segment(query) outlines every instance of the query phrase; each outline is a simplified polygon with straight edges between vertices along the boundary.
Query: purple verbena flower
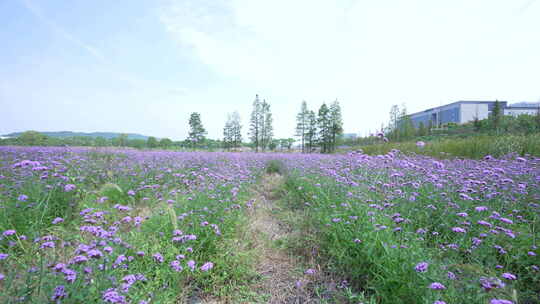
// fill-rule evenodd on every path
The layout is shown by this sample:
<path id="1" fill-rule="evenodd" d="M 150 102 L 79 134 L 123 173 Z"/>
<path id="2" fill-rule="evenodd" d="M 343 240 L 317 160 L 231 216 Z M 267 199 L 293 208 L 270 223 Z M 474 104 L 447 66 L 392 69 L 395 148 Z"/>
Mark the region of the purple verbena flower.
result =
<path id="1" fill-rule="evenodd" d="M 163 256 L 159 253 L 156 253 L 153 255 L 152 256 L 156 262 L 161 263 L 165 262 L 164 261 L 164 260 Z"/>
<path id="2" fill-rule="evenodd" d="M 501 275 L 504 279 L 511 280 L 516 280 L 517 278 L 514 274 L 508 273 L 504 273 Z"/>
<path id="3" fill-rule="evenodd" d="M 57 224 L 65 221 L 63 220 L 65 219 L 58 217 L 56 218 L 52 221 L 52 224 Z"/>
<path id="4" fill-rule="evenodd" d="M 438 282 L 434 282 L 429 285 L 430 290 L 431 289 L 436 290 L 442 290 L 447 288 L 442 284 Z"/>
<path id="5" fill-rule="evenodd" d="M 422 262 L 418 263 L 415 267 L 415 271 L 420 273 L 421 272 L 426 272 L 428 268 L 429 264 L 426 262 Z"/>
<path id="6" fill-rule="evenodd" d="M 316 270 L 314 269 L 310 269 L 312 268 L 308 269 L 305 271 L 305 274 L 312 275 L 316 273 Z"/>
<path id="7" fill-rule="evenodd" d="M 490 302 L 490 304 L 513 304 L 513 302 L 509 300 L 501 299 L 491 299 Z"/>
<path id="8" fill-rule="evenodd" d="M 7 230 L 3 232 L 3 236 L 10 236 L 15 234 L 16 232 L 16 230 L 10 229 L 11 230 Z"/>
<path id="9" fill-rule="evenodd" d="M 73 184 L 66 184 L 64 187 L 64 191 L 67 192 L 69 192 L 75 189 L 77 187 Z"/>
<path id="10" fill-rule="evenodd" d="M 211 262 L 207 262 L 201 266 L 200 269 L 201 271 L 205 272 L 213 268 L 214 264 Z"/>
<path id="11" fill-rule="evenodd" d="M 466 233 L 466 230 L 464 228 L 458 227 L 453 227 L 452 230 L 453 232 L 460 233 Z"/>
<path id="12" fill-rule="evenodd" d="M 196 262 L 193 260 L 191 260 L 187 262 L 187 266 L 192 270 L 190 271 L 194 271 L 195 269 Z"/>
<path id="13" fill-rule="evenodd" d="M 59 285 L 55 288 L 53 296 L 51 298 L 52 302 L 53 301 L 59 300 L 65 297 L 67 297 L 67 293 L 66 293 L 64 285 Z"/>

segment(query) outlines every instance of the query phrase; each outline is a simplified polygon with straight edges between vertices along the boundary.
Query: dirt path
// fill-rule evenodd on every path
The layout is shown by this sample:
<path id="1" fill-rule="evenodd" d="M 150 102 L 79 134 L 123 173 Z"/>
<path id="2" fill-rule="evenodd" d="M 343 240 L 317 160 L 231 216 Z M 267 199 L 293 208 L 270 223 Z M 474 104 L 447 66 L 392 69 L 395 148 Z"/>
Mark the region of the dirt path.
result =
<path id="1" fill-rule="evenodd" d="M 304 289 L 303 285 L 310 280 L 309 274 L 304 274 L 303 270 L 299 268 L 298 258 L 293 256 L 285 249 L 278 248 L 275 243 L 293 233 L 288 225 L 279 220 L 277 216 L 281 211 L 277 203 L 281 196 L 280 192 L 283 177 L 277 174 L 264 176 L 260 188 L 256 189 L 255 200 L 255 207 L 250 215 L 250 224 L 247 231 L 254 241 L 257 250 L 260 254 L 256 269 L 263 279 L 255 288 L 259 294 L 264 295 L 268 298 L 267 303 L 291 303 L 315 303 Z"/>
<path id="2" fill-rule="evenodd" d="M 332 293 L 335 288 L 336 284 L 323 278 L 317 266 L 312 258 L 305 259 L 310 255 L 296 256 L 282 245 L 290 242 L 290 238 L 298 237 L 298 231 L 294 231 L 287 223 L 280 219 L 291 210 L 284 210 L 279 201 L 282 197 L 282 185 L 284 178 L 278 174 L 266 174 L 261 181 L 253 190 L 254 203 L 252 208 L 248 209 L 249 223 L 238 237 L 242 239 L 236 241 L 238 251 L 247 251 L 255 253 L 255 270 L 261 280 L 249 282 L 251 291 L 257 295 L 255 300 L 240 303 L 300 304 L 325 303 L 335 303 L 328 300 L 328 292 Z M 216 304 L 229 303 L 230 301 L 203 299 L 196 297 L 187 302 L 191 304 Z M 322 293 L 317 293 L 313 290 L 319 286 L 324 287 Z M 311 270 L 306 266 L 306 262 L 310 265 Z"/>

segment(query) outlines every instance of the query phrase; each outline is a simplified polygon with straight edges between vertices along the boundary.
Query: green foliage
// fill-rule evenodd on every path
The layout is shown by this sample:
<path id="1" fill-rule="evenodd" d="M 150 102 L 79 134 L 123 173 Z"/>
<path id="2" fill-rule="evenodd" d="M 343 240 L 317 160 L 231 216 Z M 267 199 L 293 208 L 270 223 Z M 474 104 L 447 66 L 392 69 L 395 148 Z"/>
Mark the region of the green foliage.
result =
<path id="1" fill-rule="evenodd" d="M 207 133 L 202 124 L 201 119 L 201 115 L 195 112 L 190 115 L 189 124 L 190 130 L 186 141 L 190 142 L 192 148 L 202 147 L 204 144 L 206 137 L 205 137 Z"/>
<path id="2" fill-rule="evenodd" d="M 0 232 L 15 228 L 16 235 L 1 238 L 0 253 L 9 253 L 9 258 L 0 260 L 0 303 L 10 303 L 24 301 L 34 303 L 49 303 L 57 285 L 64 285 L 68 294 L 61 303 L 102 303 L 103 292 L 110 288 L 119 286 L 126 275 L 144 274 L 147 280 L 133 284 L 126 295 L 133 304 L 145 299 L 157 303 L 186 303 L 190 291 L 200 291 L 205 294 L 227 297 L 231 302 L 252 302 L 246 291 L 255 277 L 252 252 L 237 253 L 238 246 L 247 246 L 248 238 L 239 239 L 237 234 L 247 223 L 242 204 L 248 200 L 248 188 L 251 184 L 216 183 L 205 190 L 182 193 L 170 190 L 184 187 L 174 175 L 161 169 L 174 167 L 176 173 L 185 174 L 189 179 L 197 166 L 211 167 L 212 163 L 196 162 L 186 158 L 186 168 L 165 160 L 154 167 L 135 161 L 126 167 L 127 154 L 102 152 L 96 148 L 75 156 L 70 153 L 56 157 L 63 179 L 51 177 L 41 180 L 41 171 L 26 168 L 11 172 L 11 166 L 0 166 L 1 185 L 18 191 L 0 191 Z M 92 243 L 98 239 L 106 240 L 113 253 L 105 253 L 101 244 L 97 249 L 107 256 L 106 260 L 90 259 L 82 264 L 70 263 L 68 267 L 78 274 L 74 283 L 67 283 L 63 275 L 50 271 L 49 266 L 67 262 L 74 256 L 75 244 Z M 94 227 L 109 229 L 116 227 L 114 241 L 104 238 L 95 238 L 89 233 L 81 232 L 82 227 Z M 198 263 L 192 272 L 189 268 L 179 272 L 173 270 L 169 262 L 176 259 L 179 254 L 185 254 L 184 266 L 189 258 Z M 170 241 L 175 228 L 198 237 L 196 242 L 176 242 Z M 138 189 L 136 195 L 128 193 L 127 189 L 137 189 L 146 180 L 161 187 L 158 193 L 148 189 Z M 41 241 L 33 241 L 42 237 L 50 238 L 57 244 L 55 248 L 40 249 Z M 130 258 L 129 269 L 112 265 L 120 255 Z M 204 272 L 199 267 L 208 260 L 214 263 L 212 271 Z M 255 177 L 263 168 L 250 168 L 241 173 Z M 15 161 L 6 154 L 0 158 L 0 165 L 11 164 Z M 159 252 L 167 262 L 158 264 L 152 256 Z M 61 217 L 65 222 L 53 224 L 53 219 Z M 115 204 L 132 206 L 122 211 Z M 88 269 L 92 270 L 91 280 L 86 278 Z M 64 184 L 73 183 L 74 188 L 65 188 Z M 136 255 L 137 251 L 146 252 L 145 256 Z M 177 204 L 167 204 L 167 200 L 175 200 Z M 140 224 L 134 224 L 134 218 L 139 218 Z M 18 198 L 19 194 L 25 194 L 28 198 Z M 100 214 L 96 217 L 83 215 Z M 79 174 L 84 172 L 84 179 Z M 211 173 L 206 178 L 213 178 Z"/>
<path id="3" fill-rule="evenodd" d="M 265 166 L 265 172 L 268 174 L 278 174 L 282 175 L 285 174 L 286 170 L 285 171 L 285 166 L 282 161 L 278 160 L 271 160 L 267 162 Z"/>
<path id="4" fill-rule="evenodd" d="M 496 100 L 490 118 L 489 118 L 492 124 L 493 128 L 497 131 L 499 130 L 501 123 L 501 118 L 503 114 L 502 112 L 501 114 L 501 108 L 500 104 L 498 100 Z"/>
<path id="5" fill-rule="evenodd" d="M 317 118 L 318 122 L 318 128 L 319 132 L 318 136 L 319 142 L 318 142 L 321 147 L 321 153 L 330 153 L 332 150 L 332 125 L 331 114 L 329 108 L 324 102 L 319 109 Z"/>
<path id="6" fill-rule="evenodd" d="M 235 111 L 235 112 L 228 114 L 226 123 L 223 130 L 223 148 L 229 150 L 235 149 L 240 147 L 242 143 L 242 127 L 239 113 Z"/>
<path id="7" fill-rule="evenodd" d="M 296 123 L 295 136 L 299 137 L 302 151 L 302 153 L 306 153 L 306 140 L 308 132 L 309 126 L 309 112 L 306 101 L 302 101 L 301 108 L 300 112 L 297 114 L 296 119 Z"/>
<path id="8" fill-rule="evenodd" d="M 500 240 L 485 239 L 489 244 L 475 252 L 474 258 L 463 252 L 449 250 L 442 254 L 433 238 L 443 238 L 446 244 L 452 244 L 460 248 L 467 248 L 472 241 L 456 234 L 446 233 L 459 217 L 444 211 L 442 205 L 432 209 L 424 207 L 433 203 L 433 194 L 441 190 L 429 185 L 399 189 L 399 191 L 418 193 L 418 198 L 413 202 L 397 195 L 388 201 L 383 188 L 394 182 L 387 172 L 364 172 L 362 177 L 366 184 L 350 186 L 319 174 L 305 174 L 293 171 L 286 179 L 287 207 L 297 210 L 298 216 L 293 228 L 301 230 L 300 237 L 291 239 L 289 246 L 299 252 L 316 249 L 315 262 L 336 277 L 346 278 L 352 289 L 367 296 L 377 303 L 433 303 L 438 300 L 444 300 L 448 303 L 486 303 L 492 298 L 515 298 L 509 287 L 505 290 L 493 290 L 488 293 L 479 292 L 480 287 L 477 278 L 494 276 L 495 270 L 484 267 L 488 262 L 493 264 L 493 259 L 500 258 L 499 263 L 507 269 L 520 270 L 523 277 L 529 272 L 513 263 L 514 259 L 494 256 L 492 247 Z M 518 286 L 522 297 L 527 297 L 537 289 L 536 284 L 531 282 Z M 527 259 L 524 255 L 530 245 L 523 243 L 511 249 L 512 253 Z M 426 287 L 433 281 L 444 283 L 447 288 L 443 291 L 435 292 Z M 499 198 L 481 202 L 493 211 L 503 203 Z M 463 284 L 451 284 L 446 271 L 452 271 L 460 276 Z M 430 265 L 426 272 L 415 272 L 415 264 L 426 260 Z M 400 230 L 391 230 L 397 225 L 392 220 L 397 216 L 413 221 L 400 224 Z M 417 234 L 419 228 L 440 233 L 439 237 Z M 376 212 L 375 208 L 383 206 L 401 206 L 388 212 Z M 515 229 L 521 231 L 528 231 L 529 222 L 523 221 Z M 476 222 L 482 215 L 470 214 L 470 222 Z M 457 193 L 447 193 L 455 197 L 456 202 L 460 201 Z M 467 229 L 484 229 L 473 225 Z M 399 212 L 392 216 L 389 212 Z M 476 278 L 472 283 L 468 278 Z M 534 215 L 526 214 L 534 219 Z"/>
<path id="9" fill-rule="evenodd" d="M 23 145 L 32 146 L 37 146 L 44 145 L 46 142 L 47 138 L 48 137 L 36 131 L 27 131 L 23 133 L 17 138 L 19 142 Z"/>
<path id="10" fill-rule="evenodd" d="M 416 141 L 381 143 L 359 146 L 358 148 L 362 149 L 364 153 L 372 155 L 385 154 L 394 149 L 407 153 L 413 153 L 427 155 L 440 158 L 462 157 L 479 159 L 487 155 L 498 157 L 512 153 L 516 153 L 520 155 L 531 155 L 540 156 L 540 134 L 532 135 L 506 135 L 502 136 L 490 135 L 471 136 L 464 138 L 459 138 L 455 137 L 451 138 L 428 141 L 424 147 L 417 147 Z"/>
<path id="11" fill-rule="evenodd" d="M 272 141 L 273 135 L 273 121 L 272 114 L 270 110 L 270 104 L 264 100 L 262 102 L 257 94 L 253 103 L 253 109 L 251 114 L 249 135 L 256 152 L 260 149 L 264 151 L 268 148 Z"/>
<path id="12" fill-rule="evenodd" d="M 173 144 L 172 140 L 168 138 L 162 138 L 159 142 L 159 146 L 162 148 L 166 149 L 170 148 Z"/>
<path id="13" fill-rule="evenodd" d="M 158 146 L 158 142 L 156 138 L 151 136 L 149 137 L 148 138 L 146 142 L 146 146 L 149 148 L 156 148 Z"/>
<path id="14" fill-rule="evenodd" d="M 428 135 L 427 129 L 426 128 L 423 122 L 420 122 L 419 125 L 417 132 L 417 135 L 420 136 L 424 136 Z"/>

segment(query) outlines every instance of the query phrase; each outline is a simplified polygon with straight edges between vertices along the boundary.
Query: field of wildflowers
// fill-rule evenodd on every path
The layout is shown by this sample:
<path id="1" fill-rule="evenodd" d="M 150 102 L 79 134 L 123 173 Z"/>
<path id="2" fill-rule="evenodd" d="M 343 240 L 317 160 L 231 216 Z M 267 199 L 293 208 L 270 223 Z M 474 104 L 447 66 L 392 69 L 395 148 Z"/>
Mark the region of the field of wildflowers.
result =
<path id="1" fill-rule="evenodd" d="M 299 227 L 305 233 L 293 242 L 327 265 L 328 270 L 345 278 L 352 289 L 364 291 L 371 303 L 540 303 L 540 251 L 538 247 L 540 216 L 540 159 L 510 156 L 499 160 L 487 155 L 483 160 L 437 160 L 429 157 L 400 155 L 399 151 L 392 151 L 386 155 L 372 156 L 354 153 L 339 156 L 313 157 L 308 161 L 299 162 L 292 160 L 288 162 L 291 172 L 286 183 L 289 196 L 287 204 L 301 213 Z"/>
<path id="2" fill-rule="evenodd" d="M 291 252 L 304 254 L 319 264 L 324 272 L 343 279 L 341 286 L 349 292 L 350 303 L 540 303 L 540 262 L 538 245 L 540 217 L 540 159 L 511 156 L 503 158 L 486 157 L 480 160 L 438 160 L 425 156 L 407 156 L 395 151 L 377 156 L 354 153 L 334 155 L 228 153 L 188 153 L 81 148 L 1 147 L 0 155 L 0 303 L 182 303 L 193 291 L 226 298 L 258 278 L 253 265 L 228 243 L 250 219 L 245 209 L 255 208 L 250 189 L 257 187 L 263 174 L 284 174 L 282 205 L 296 214 L 292 227 L 299 232 L 288 239 Z"/>
<path id="3" fill-rule="evenodd" d="M 174 303 L 188 286 L 217 294 L 219 288 L 249 274 L 223 246 L 224 240 L 235 234 L 235 227 L 242 222 L 242 210 L 250 205 L 246 190 L 253 185 L 262 171 L 264 157 L 256 155 L 248 157 L 236 154 L 149 152 L 52 148 L 3 148 L 0 151 L 0 303 L 23 302 L 43 303 L 52 302 L 79 303 Z"/>

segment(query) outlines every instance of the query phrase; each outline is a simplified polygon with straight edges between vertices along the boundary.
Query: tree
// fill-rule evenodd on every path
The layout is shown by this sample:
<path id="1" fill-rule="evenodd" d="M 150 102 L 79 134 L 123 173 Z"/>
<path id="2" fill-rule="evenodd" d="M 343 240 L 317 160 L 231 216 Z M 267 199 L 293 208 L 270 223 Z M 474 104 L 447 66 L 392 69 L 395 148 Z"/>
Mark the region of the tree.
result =
<path id="1" fill-rule="evenodd" d="M 332 127 L 331 114 L 329 108 L 324 102 L 319 109 L 318 116 L 318 120 L 319 140 L 321 147 L 321 153 L 329 153 L 331 149 L 332 135 Z"/>
<path id="2" fill-rule="evenodd" d="M 400 132 L 400 137 L 404 139 L 412 138 L 415 134 L 415 129 L 411 119 L 409 115 L 404 115 L 400 120 L 399 128 Z"/>
<path id="3" fill-rule="evenodd" d="M 297 141 L 293 138 L 283 138 L 276 140 L 279 144 L 280 150 L 283 151 L 286 149 L 290 151 L 294 142 Z"/>
<path id="4" fill-rule="evenodd" d="M 156 148 L 158 146 L 158 142 L 156 138 L 151 136 L 147 138 L 146 146 L 149 148 Z"/>
<path id="5" fill-rule="evenodd" d="M 144 148 L 146 145 L 146 141 L 143 139 L 132 139 L 127 141 L 127 146 L 135 148 L 140 149 Z"/>
<path id="6" fill-rule="evenodd" d="M 498 100 L 496 100 L 491 114 L 491 121 L 494 129 L 498 131 L 500 127 L 501 123 L 501 116 L 502 116 L 500 104 Z"/>
<path id="7" fill-rule="evenodd" d="M 204 142 L 205 141 L 205 137 L 207 133 L 203 126 L 201 121 L 201 117 L 199 113 L 194 112 L 190 116 L 189 122 L 190 130 L 188 134 L 187 142 L 188 141 L 189 141 L 192 148 L 200 147 Z"/>
<path id="8" fill-rule="evenodd" d="M 94 145 L 98 147 L 101 147 L 108 146 L 108 142 L 106 138 L 102 137 L 96 137 L 94 141 Z"/>
<path id="9" fill-rule="evenodd" d="M 268 148 L 272 151 L 274 151 L 280 144 L 280 140 L 278 139 L 272 139 L 270 143 L 268 144 Z"/>
<path id="10" fill-rule="evenodd" d="M 293 138 L 287 138 L 286 141 L 286 146 L 288 151 L 290 151 L 291 150 L 293 145 L 296 140 Z"/>
<path id="11" fill-rule="evenodd" d="M 536 131 L 540 132 L 540 105 L 539 103 L 535 117 L 535 119 Z"/>
<path id="12" fill-rule="evenodd" d="M 418 128 L 417 132 L 418 136 L 425 136 L 427 135 L 427 131 L 425 126 L 423 122 L 420 122 Z"/>
<path id="13" fill-rule="evenodd" d="M 262 112 L 262 105 L 260 100 L 258 94 L 257 94 L 253 103 L 253 108 L 250 119 L 250 128 L 249 133 L 251 141 L 252 142 L 256 152 L 258 152 L 259 148 L 261 144 L 261 131 L 262 133 L 261 122 L 263 121 Z"/>
<path id="14" fill-rule="evenodd" d="M 343 133 L 343 123 L 342 119 L 341 108 L 337 100 L 331 104 L 329 109 L 330 121 L 330 131 L 331 137 L 330 148 L 330 152 L 335 151 L 337 140 Z"/>
<path id="15" fill-rule="evenodd" d="M 398 105 L 392 105 L 390 112 L 390 120 L 387 128 L 388 128 L 387 132 L 387 137 L 394 140 L 398 139 L 399 135 L 397 131 L 398 129 L 399 119 L 401 115 L 401 112 Z"/>
<path id="16" fill-rule="evenodd" d="M 261 111 L 262 111 L 261 115 L 262 119 L 261 124 L 261 147 L 263 151 L 272 143 L 273 133 L 273 122 L 272 115 L 270 109 L 270 104 L 263 100 L 261 107 Z"/>
<path id="17" fill-rule="evenodd" d="M 299 137 L 301 145 L 302 153 L 306 153 L 306 138 L 308 131 L 308 118 L 309 110 L 308 110 L 306 101 L 303 101 L 301 105 L 301 109 L 299 113 L 297 114 L 296 119 L 297 122 L 295 136 Z"/>
<path id="18" fill-rule="evenodd" d="M 39 132 L 35 131 L 27 131 L 22 133 L 22 134 L 18 136 L 18 141 L 23 145 L 34 146 L 41 145 L 45 145 L 47 138 L 47 136 Z"/>
<path id="19" fill-rule="evenodd" d="M 242 142 L 242 128 L 241 121 L 239 113 L 236 111 L 231 114 L 230 126 L 231 130 L 231 139 L 232 139 L 231 143 L 233 148 L 238 148 L 241 146 Z"/>
<path id="20" fill-rule="evenodd" d="M 128 136 L 127 134 L 123 133 L 118 136 L 118 143 L 120 147 L 124 147 L 127 146 Z"/>
<path id="21" fill-rule="evenodd" d="M 223 148 L 230 150 L 233 148 L 239 148 L 242 143 L 242 138 L 241 131 L 242 127 L 239 114 L 236 111 L 228 115 L 227 120 L 223 132 Z"/>
<path id="22" fill-rule="evenodd" d="M 433 121 L 430 119 L 428 122 L 427 133 L 428 135 L 432 134 L 433 125 Z"/>
<path id="23" fill-rule="evenodd" d="M 232 114 L 228 114 L 227 116 L 227 120 L 224 127 L 223 132 L 223 148 L 229 150 L 229 151 L 233 148 L 234 136 L 233 126 L 232 119 Z"/>
<path id="24" fill-rule="evenodd" d="M 306 130 L 305 143 L 306 149 L 308 153 L 312 152 L 318 142 L 318 120 L 316 115 L 314 111 L 311 110 L 307 112 L 306 118 L 307 125 Z"/>
<path id="25" fill-rule="evenodd" d="M 160 140 L 159 143 L 160 146 L 165 149 L 169 148 L 173 143 L 171 139 L 167 138 L 164 138 Z"/>
<path id="26" fill-rule="evenodd" d="M 273 122 L 272 115 L 270 109 L 270 104 L 264 100 L 261 102 L 257 94 L 253 104 L 253 108 L 250 121 L 250 138 L 257 153 L 260 147 L 264 151 L 268 147 L 272 141 L 273 133 Z"/>

